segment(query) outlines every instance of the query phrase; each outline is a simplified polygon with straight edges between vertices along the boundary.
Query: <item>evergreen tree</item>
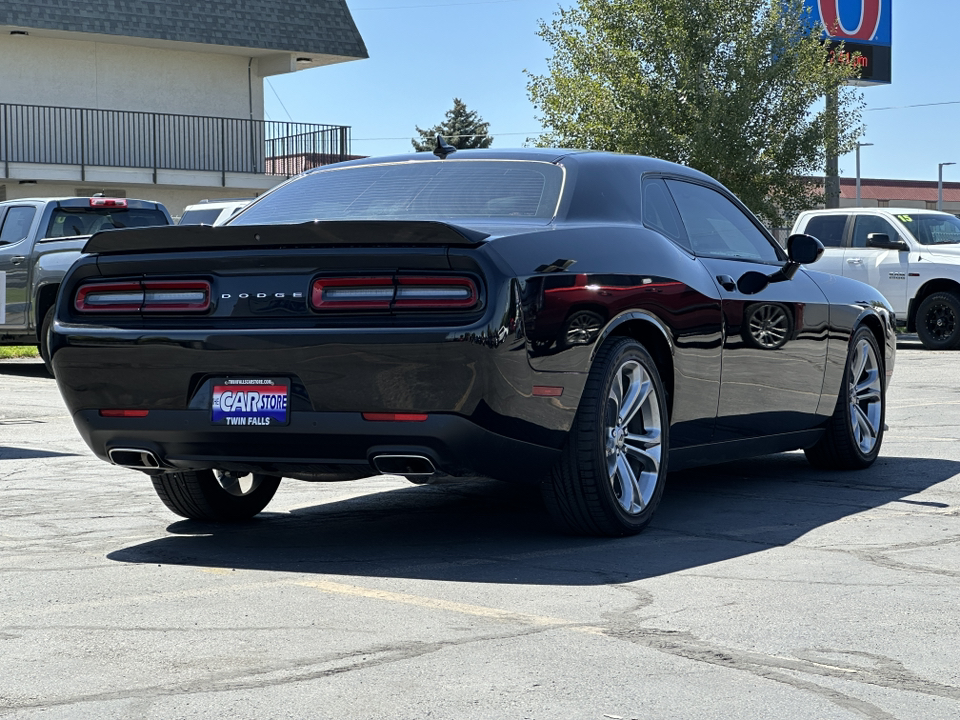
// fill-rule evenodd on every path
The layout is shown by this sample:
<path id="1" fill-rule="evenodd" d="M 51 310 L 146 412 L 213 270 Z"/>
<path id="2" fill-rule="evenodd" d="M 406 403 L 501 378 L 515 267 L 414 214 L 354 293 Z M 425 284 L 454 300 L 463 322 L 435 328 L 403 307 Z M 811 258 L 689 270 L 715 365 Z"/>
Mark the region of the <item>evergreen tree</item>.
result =
<path id="1" fill-rule="evenodd" d="M 416 152 L 433 151 L 436 146 L 436 135 L 441 135 L 449 144 L 458 149 L 488 148 L 494 139 L 488 135 L 489 124 L 483 121 L 476 111 L 468 111 L 465 104 L 458 98 L 454 98 L 454 105 L 452 109 L 447 111 L 444 122 L 432 128 L 426 129 L 415 126 L 420 138 L 410 140 Z"/>

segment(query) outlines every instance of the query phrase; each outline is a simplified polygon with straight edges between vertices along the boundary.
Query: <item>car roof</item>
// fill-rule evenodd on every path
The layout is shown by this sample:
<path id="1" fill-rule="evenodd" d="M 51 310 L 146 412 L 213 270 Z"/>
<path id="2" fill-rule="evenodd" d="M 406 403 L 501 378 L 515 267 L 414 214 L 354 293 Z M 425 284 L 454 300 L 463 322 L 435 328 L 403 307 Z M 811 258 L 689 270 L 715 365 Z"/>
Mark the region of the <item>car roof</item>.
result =
<path id="1" fill-rule="evenodd" d="M 804 211 L 805 215 L 855 214 L 871 214 L 882 213 L 894 215 L 918 215 L 922 214 L 941 215 L 948 215 L 953 216 L 953 214 L 945 211 L 940 211 L 922 208 L 893 207 L 873 208 L 861 208 L 845 208 L 823 209 Z"/>
<path id="2" fill-rule="evenodd" d="M 326 165 L 308 170 L 304 174 L 309 174 L 340 167 L 415 162 L 441 162 L 453 160 L 515 160 L 539 162 L 557 163 L 569 158 L 585 164 L 616 162 L 628 162 L 643 165 L 645 171 L 672 173 L 690 176 L 696 176 L 701 179 L 716 184 L 716 180 L 692 168 L 652 157 L 621 153 L 574 149 L 552 148 L 529 148 L 491 149 L 478 149 L 459 150 L 447 156 L 446 160 L 442 160 L 430 152 L 415 152 L 384 156 L 375 156 Z"/>

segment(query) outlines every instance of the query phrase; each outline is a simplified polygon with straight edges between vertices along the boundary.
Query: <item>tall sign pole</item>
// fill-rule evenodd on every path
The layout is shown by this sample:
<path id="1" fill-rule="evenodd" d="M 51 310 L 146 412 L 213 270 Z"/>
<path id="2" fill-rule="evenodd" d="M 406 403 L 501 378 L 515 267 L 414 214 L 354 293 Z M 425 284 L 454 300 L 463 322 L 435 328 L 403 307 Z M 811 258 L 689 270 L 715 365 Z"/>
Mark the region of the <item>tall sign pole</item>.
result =
<path id="1" fill-rule="evenodd" d="M 843 43 L 843 53 L 831 54 L 835 62 L 855 62 L 860 70 L 860 78 L 850 83 L 859 86 L 891 84 L 892 0 L 804 0 L 813 20 L 824 27 L 824 37 L 835 44 Z M 827 120 L 825 198 L 827 208 L 838 208 L 841 196 L 837 142 L 839 91 L 835 90 L 826 97 Z"/>

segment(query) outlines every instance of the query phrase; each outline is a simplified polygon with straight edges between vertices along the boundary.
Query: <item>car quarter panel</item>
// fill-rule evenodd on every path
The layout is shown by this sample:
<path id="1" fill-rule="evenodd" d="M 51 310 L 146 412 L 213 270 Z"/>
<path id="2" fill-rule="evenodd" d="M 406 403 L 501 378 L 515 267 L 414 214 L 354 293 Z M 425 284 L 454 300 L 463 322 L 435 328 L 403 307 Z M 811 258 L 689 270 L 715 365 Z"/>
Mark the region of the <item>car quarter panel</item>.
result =
<path id="1" fill-rule="evenodd" d="M 586 224 L 525 236 L 522 242 L 492 240 L 489 244 L 521 280 L 521 302 L 529 362 L 535 370 L 562 376 L 589 371 L 597 344 L 612 333 L 639 335 L 638 324 L 665 329 L 669 348 L 663 373 L 672 389 L 671 440 L 675 448 L 708 442 L 712 436 L 720 389 L 722 318 L 718 289 L 701 263 L 662 236 L 639 226 Z"/>

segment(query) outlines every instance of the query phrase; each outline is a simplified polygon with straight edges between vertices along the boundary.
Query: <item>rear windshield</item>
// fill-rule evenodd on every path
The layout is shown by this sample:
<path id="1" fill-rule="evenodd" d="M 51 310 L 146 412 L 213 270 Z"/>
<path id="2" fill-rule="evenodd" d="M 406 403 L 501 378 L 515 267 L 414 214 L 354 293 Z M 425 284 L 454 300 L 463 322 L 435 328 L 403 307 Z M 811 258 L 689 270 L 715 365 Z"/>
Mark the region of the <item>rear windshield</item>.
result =
<path id="1" fill-rule="evenodd" d="M 897 216 L 920 244 L 927 245 L 935 245 L 956 244 L 960 243 L 960 219 L 953 216 L 945 215 L 919 214 L 915 215 L 899 214 Z"/>
<path id="2" fill-rule="evenodd" d="M 56 208 L 53 212 L 44 238 L 52 238 L 90 235 L 103 230 L 163 225 L 168 225 L 167 218 L 162 211 L 154 209 L 98 208 Z"/>
<path id="3" fill-rule="evenodd" d="M 394 164 L 359 166 L 314 172 L 300 177 L 264 197 L 227 224 L 244 225 L 309 222 L 314 220 L 357 219 L 552 218 L 555 213 L 563 182 L 563 169 L 549 163 L 526 161 L 449 160 L 441 161 L 414 161 Z"/>
<path id="4" fill-rule="evenodd" d="M 179 225 L 196 225 L 203 224 L 212 225 L 222 212 L 222 209 L 199 209 L 184 212 L 178 222 Z"/>

